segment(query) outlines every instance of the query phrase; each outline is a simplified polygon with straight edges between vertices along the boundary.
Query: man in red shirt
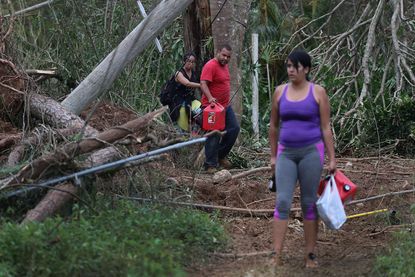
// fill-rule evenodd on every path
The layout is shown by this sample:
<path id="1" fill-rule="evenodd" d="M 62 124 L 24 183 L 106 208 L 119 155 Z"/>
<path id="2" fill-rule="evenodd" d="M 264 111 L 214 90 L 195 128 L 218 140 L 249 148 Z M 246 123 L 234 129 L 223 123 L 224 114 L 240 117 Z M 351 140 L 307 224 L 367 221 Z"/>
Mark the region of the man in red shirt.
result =
<path id="1" fill-rule="evenodd" d="M 209 173 L 215 172 L 219 165 L 225 168 L 229 168 L 232 166 L 227 157 L 233 146 L 236 140 L 240 130 L 240 128 L 230 103 L 230 77 L 228 63 L 231 57 L 232 50 L 230 46 L 225 44 L 218 48 L 218 51 L 215 57 L 207 62 L 203 67 L 200 79 L 200 86 L 202 93 L 202 106 L 205 107 L 211 103 L 216 102 L 220 103 L 226 110 L 225 130 L 226 134 L 222 137 L 215 135 L 208 137 L 205 146 L 205 157 L 206 155 L 204 166 Z"/>

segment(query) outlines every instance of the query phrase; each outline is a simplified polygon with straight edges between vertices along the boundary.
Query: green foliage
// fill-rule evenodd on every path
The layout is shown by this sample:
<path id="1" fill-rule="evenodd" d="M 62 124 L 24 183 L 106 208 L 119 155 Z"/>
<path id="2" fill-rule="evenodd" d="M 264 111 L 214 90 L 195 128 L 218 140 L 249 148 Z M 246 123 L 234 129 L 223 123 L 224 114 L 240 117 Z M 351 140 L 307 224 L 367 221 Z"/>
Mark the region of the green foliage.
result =
<path id="1" fill-rule="evenodd" d="M 59 79 L 51 79 L 40 83 L 40 90 L 56 99 L 61 99 L 80 83 L 142 20 L 136 1 L 70 1 L 57 1 L 48 7 L 34 12 L 31 16 L 19 17 L 15 24 L 10 50 L 13 57 L 21 63 L 22 67 L 27 68 L 45 69 L 56 68 L 59 75 Z M 163 51 L 160 55 L 153 43 L 149 44 L 140 56 L 135 59 L 121 74 L 110 89 L 107 95 L 113 102 L 138 110 L 143 113 L 154 109 L 157 105 L 157 97 L 159 89 L 166 79 L 181 66 L 183 51 L 182 27 L 180 19 L 176 21 L 159 36 Z M 149 14 L 155 1 L 142 1 Z M 29 0 L 23 7 L 30 5 Z M 15 10 L 22 8 L 15 6 Z"/>
<path id="2" fill-rule="evenodd" d="M 413 156 L 415 153 L 414 147 L 415 141 L 415 115 L 413 112 L 415 108 L 415 103 L 409 95 L 402 95 L 401 98 L 391 98 L 387 99 L 388 103 L 382 104 L 380 100 L 374 103 L 372 98 L 367 98 L 354 115 L 359 125 L 360 131 L 358 131 L 357 126 L 350 121 L 342 127 L 336 120 L 334 125 L 335 133 L 338 134 L 337 140 L 338 150 L 345 149 L 354 148 L 355 152 L 364 155 L 371 149 L 388 149 L 388 147 L 393 146 L 393 152 L 400 155 L 407 156 Z M 341 110 L 345 110 L 347 104 L 355 101 L 356 96 L 352 93 L 345 96 L 341 99 L 331 99 L 332 111 Z"/>
<path id="3" fill-rule="evenodd" d="M 415 276 L 415 262 L 413 258 L 415 253 L 415 237 L 413 233 L 402 233 L 397 234 L 394 242 L 384 255 L 378 256 L 376 260 L 373 272 L 371 276 L 383 276 L 404 277 Z"/>
<path id="4" fill-rule="evenodd" d="M 366 120 L 367 124 L 364 128 L 367 134 L 367 143 L 376 143 L 376 136 L 370 135 L 371 134 L 378 134 L 382 141 L 393 141 L 400 140 L 401 142 L 397 144 L 396 150 L 398 154 L 405 155 L 414 155 L 415 151 L 414 147 L 415 141 L 415 101 L 409 96 L 404 95 L 389 104 L 391 105 L 385 108 L 380 105 L 373 106 L 369 104 L 373 110 L 373 115 L 376 121 L 376 124 L 370 124 L 370 120 Z"/>
<path id="5" fill-rule="evenodd" d="M 55 1 L 53 5 L 18 18 L 14 24 L 13 39 L 8 49 L 23 68 L 49 69 L 56 68 L 61 79 L 50 79 L 41 83 L 40 91 L 45 92 L 56 99 L 62 99 L 92 71 L 94 67 L 124 39 L 142 19 L 135 1 L 70 1 Z M 315 65 L 325 62 L 324 55 L 319 55 L 317 49 L 323 49 L 328 45 L 321 44 L 325 37 L 336 37 L 354 25 L 364 6 L 343 4 L 333 14 L 314 21 L 305 30 L 292 37 L 294 33 L 313 19 L 317 19 L 331 11 L 338 3 L 326 0 L 308 0 L 301 3 L 258 0 L 253 2 L 247 31 L 241 67 L 243 72 L 242 86 L 238 93 L 243 93 L 244 112 L 241 124 L 247 139 L 251 139 L 252 129 L 250 117 L 252 100 L 251 77 L 254 68 L 251 64 L 249 53 L 250 36 L 253 31 L 259 33 L 259 83 L 260 133 L 262 138 L 267 138 L 271 99 L 275 86 L 287 81 L 284 61 L 289 51 L 305 38 L 304 34 L 312 36 L 299 46 L 306 49 L 313 55 Z M 328 64 L 318 73 L 318 82 L 326 88 L 329 94 L 338 149 L 376 147 L 390 144 L 399 139 L 397 153 L 402 154 L 409 154 L 413 153 L 415 127 L 410 112 L 413 107 L 409 99 L 397 100 L 392 96 L 396 83 L 394 71 L 390 68 L 384 88 L 385 97 L 374 102 L 375 95 L 369 95 L 366 101 L 351 118 L 347 118 L 344 125 L 340 126 L 339 121 L 344 114 L 353 108 L 363 83 L 362 74 L 356 74 L 364 49 L 360 47 L 354 51 L 350 51 L 350 46 L 337 48 L 339 60 L 334 64 Z M 162 85 L 181 65 L 183 53 L 188 49 L 183 49 L 183 26 L 179 17 L 159 36 L 163 49 L 161 55 L 156 49 L 153 43 L 149 44 L 140 56 L 129 65 L 116 80 L 106 96 L 114 103 L 123 105 L 142 113 L 152 110 L 159 106 L 157 96 Z M 380 90 L 383 75 L 389 52 L 385 46 L 388 39 L 380 34 L 378 47 L 372 61 L 370 93 L 375 94 Z M 33 0 L 12 1 L 13 9 L 18 10 L 37 3 Z M 352 81 L 351 91 L 333 96 L 334 93 Z M 157 1 L 142 1 L 149 13 Z M 207 49 L 212 48 L 213 40 L 209 38 L 203 47 Z M 7 10 L 11 4 L 2 3 L 2 7 Z M 364 36 L 353 38 L 357 42 L 363 40 Z M 355 60 L 357 66 L 347 66 Z M 409 87 L 406 95 L 413 95 Z M 200 63 L 205 57 L 199 57 Z M 330 21 L 320 29 L 327 20 Z M 262 140 L 260 144 L 268 144 Z M 408 22 L 414 27 L 413 21 Z"/>
<path id="6" fill-rule="evenodd" d="M 92 215 L 82 210 L 82 216 L 69 222 L 65 222 L 60 219 L 50 219 L 40 224 L 35 223 L 21 226 L 13 223 L 4 223 L 0 232 L 0 261 L 0 270 L 1 276 L 184 276 L 183 266 L 197 259 L 203 259 L 203 253 L 212 251 L 224 245 L 225 239 L 223 228 L 214 220 L 207 215 L 193 210 L 179 209 L 173 209 L 155 206 L 138 206 L 126 201 L 114 202 L 113 208 L 105 207 L 99 215 Z"/>

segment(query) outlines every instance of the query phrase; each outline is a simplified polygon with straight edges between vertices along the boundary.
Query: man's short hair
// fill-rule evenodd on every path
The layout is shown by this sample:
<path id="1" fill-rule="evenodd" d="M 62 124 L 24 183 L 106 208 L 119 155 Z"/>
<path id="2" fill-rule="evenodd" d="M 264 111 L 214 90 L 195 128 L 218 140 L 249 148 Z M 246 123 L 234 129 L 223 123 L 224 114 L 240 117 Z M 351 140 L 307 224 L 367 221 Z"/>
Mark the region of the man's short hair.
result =
<path id="1" fill-rule="evenodd" d="M 223 49 L 225 49 L 229 51 L 232 51 L 232 47 L 228 44 L 227 43 L 219 45 L 218 50 L 217 48 L 217 52 L 219 52 Z"/>

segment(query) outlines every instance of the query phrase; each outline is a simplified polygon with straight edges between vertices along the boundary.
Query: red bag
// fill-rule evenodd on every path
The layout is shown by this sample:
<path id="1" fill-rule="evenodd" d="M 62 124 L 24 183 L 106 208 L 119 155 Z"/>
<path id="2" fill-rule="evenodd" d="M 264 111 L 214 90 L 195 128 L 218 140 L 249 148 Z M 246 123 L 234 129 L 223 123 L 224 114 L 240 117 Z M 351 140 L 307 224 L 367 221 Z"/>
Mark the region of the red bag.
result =
<path id="1" fill-rule="evenodd" d="M 338 170 L 337 169 L 334 177 L 340 197 L 343 203 L 347 202 L 353 199 L 355 196 L 357 190 L 357 186 L 348 178 L 344 175 L 342 171 Z M 327 177 L 320 181 L 319 189 L 318 190 L 318 194 L 321 195 L 324 190 L 324 189 L 330 178 L 330 174 Z"/>

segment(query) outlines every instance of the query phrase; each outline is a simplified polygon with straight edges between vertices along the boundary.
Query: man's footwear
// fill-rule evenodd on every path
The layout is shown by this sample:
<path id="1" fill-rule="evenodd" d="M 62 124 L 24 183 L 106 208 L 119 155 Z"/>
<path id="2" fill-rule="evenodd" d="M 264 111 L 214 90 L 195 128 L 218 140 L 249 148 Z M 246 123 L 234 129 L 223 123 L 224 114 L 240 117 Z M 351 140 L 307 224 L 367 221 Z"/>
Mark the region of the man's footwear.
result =
<path id="1" fill-rule="evenodd" d="M 221 165 L 224 169 L 228 169 L 232 168 L 233 165 L 232 164 L 227 158 L 222 158 L 224 159 L 219 159 L 219 160 L 220 167 Z"/>
<path id="2" fill-rule="evenodd" d="M 208 167 L 205 169 L 206 173 L 211 174 L 213 174 L 217 172 L 217 168 L 215 167 Z"/>
<path id="3" fill-rule="evenodd" d="M 306 268 L 317 268 L 318 266 L 318 264 L 316 256 L 314 253 L 308 253 L 308 254 L 305 258 L 305 264 Z"/>
<path id="4" fill-rule="evenodd" d="M 279 267 L 283 265 L 284 264 L 281 256 L 281 253 L 276 253 L 274 250 L 271 254 L 271 258 L 272 256 L 274 260 L 274 265 L 277 267 Z"/>

